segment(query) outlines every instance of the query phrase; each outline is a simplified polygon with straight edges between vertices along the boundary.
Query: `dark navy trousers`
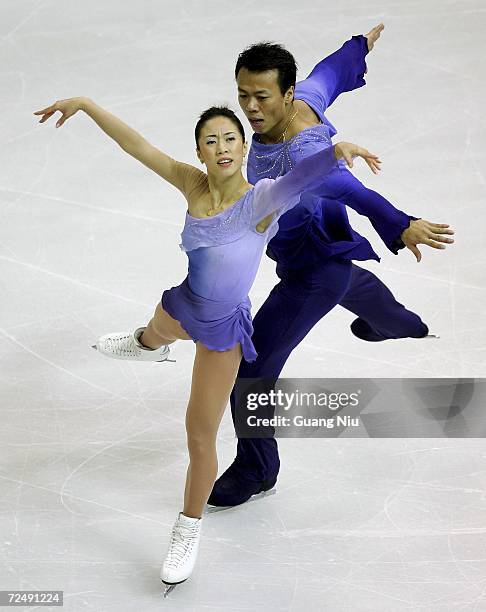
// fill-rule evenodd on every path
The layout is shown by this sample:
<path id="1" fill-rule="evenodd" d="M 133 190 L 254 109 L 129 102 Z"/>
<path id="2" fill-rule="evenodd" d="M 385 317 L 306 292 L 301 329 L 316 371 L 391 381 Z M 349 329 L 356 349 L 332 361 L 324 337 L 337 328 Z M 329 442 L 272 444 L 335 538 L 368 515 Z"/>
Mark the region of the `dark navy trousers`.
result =
<path id="1" fill-rule="evenodd" d="M 337 305 L 344 307 L 365 321 L 380 338 L 422 337 L 428 332 L 427 328 L 418 315 L 408 310 L 396 300 L 389 289 L 372 273 L 348 261 L 327 260 L 296 271 L 279 267 L 280 281 L 274 288 L 253 319 L 254 331 L 252 339 L 258 354 L 256 361 L 249 363 L 242 360 L 238 374 L 239 378 L 261 378 L 277 379 L 290 353 L 305 337 L 318 321 Z M 276 440 L 272 438 L 260 438 L 256 439 L 240 438 L 238 442 L 237 455 L 235 465 L 247 479 L 256 481 L 269 480 L 277 475 L 280 465 Z M 232 417 L 235 423 L 235 397 L 233 392 L 231 398 Z"/>

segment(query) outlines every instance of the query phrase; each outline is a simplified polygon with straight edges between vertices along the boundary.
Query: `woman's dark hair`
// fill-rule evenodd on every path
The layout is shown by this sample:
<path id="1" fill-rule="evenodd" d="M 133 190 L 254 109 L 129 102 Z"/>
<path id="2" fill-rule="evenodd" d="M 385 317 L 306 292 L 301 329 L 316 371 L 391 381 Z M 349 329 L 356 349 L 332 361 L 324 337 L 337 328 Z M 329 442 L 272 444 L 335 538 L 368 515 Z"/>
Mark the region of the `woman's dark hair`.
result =
<path id="1" fill-rule="evenodd" d="M 235 69 L 235 78 L 237 78 L 239 71 L 244 68 L 251 72 L 260 72 L 274 69 L 278 71 L 278 82 L 280 90 L 283 96 L 290 86 L 295 86 L 297 71 L 297 67 L 295 59 L 292 54 L 281 45 L 276 43 L 266 42 L 261 42 L 248 47 L 239 54 Z"/>
<path id="2" fill-rule="evenodd" d="M 240 120 L 232 110 L 225 106 L 213 106 L 201 113 L 195 127 L 195 139 L 197 148 L 199 148 L 199 137 L 202 128 L 207 121 L 213 118 L 222 116 L 231 120 L 237 128 L 242 138 L 243 142 L 246 140 L 243 126 Z"/>

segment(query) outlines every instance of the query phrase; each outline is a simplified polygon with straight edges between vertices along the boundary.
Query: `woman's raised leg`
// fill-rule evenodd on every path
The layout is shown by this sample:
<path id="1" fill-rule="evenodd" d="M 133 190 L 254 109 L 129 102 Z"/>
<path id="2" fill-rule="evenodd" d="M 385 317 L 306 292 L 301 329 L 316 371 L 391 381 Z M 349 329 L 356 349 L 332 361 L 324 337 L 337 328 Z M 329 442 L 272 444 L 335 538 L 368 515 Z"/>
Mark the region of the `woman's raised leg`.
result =
<path id="1" fill-rule="evenodd" d="M 179 339 L 191 340 L 190 336 L 186 333 L 178 321 L 171 317 L 163 308 L 160 303 L 158 303 L 153 316 L 139 339 L 142 345 L 148 348 L 156 349 L 163 345 L 167 345 L 172 343 Z"/>
<path id="2" fill-rule="evenodd" d="M 167 360 L 169 353 L 169 345 L 179 339 L 187 340 L 191 339 L 179 322 L 168 314 L 159 303 L 156 308 L 153 316 L 146 327 L 140 327 L 133 332 L 129 331 L 109 333 L 99 338 L 94 348 L 104 355 L 111 358 L 139 361 L 152 361 L 159 362 Z"/>

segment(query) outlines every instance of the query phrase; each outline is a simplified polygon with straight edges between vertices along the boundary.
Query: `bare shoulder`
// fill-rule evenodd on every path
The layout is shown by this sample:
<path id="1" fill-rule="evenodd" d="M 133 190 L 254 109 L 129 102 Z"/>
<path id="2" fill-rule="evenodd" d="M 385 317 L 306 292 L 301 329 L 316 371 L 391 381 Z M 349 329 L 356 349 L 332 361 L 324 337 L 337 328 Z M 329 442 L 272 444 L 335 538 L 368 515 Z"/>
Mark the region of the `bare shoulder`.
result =
<path id="1" fill-rule="evenodd" d="M 206 174 L 192 165 L 177 161 L 175 164 L 174 171 L 177 177 L 177 181 L 181 186 L 181 191 L 183 191 L 187 199 L 194 193 L 198 193 L 202 191 L 208 191 L 208 183 Z"/>
<path id="2" fill-rule="evenodd" d="M 189 166 L 193 171 L 186 169 L 187 174 L 185 184 L 184 194 L 186 198 L 190 214 L 194 216 L 205 216 L 205 211 L 210 207 L 209 196 L 210 193 L 207 175 L 203 172 L 192 166 Z"/>
<path id="3" fill-rule="evenodd" d="M 187 193 L 191 191 L 204 180 L 206 176 L 204 172 L 189 164 L 177 161 L 147 141 L 144 140 L 141 144 L 126 151 L 133 157 L 177 188 L 187 197 Z"/>

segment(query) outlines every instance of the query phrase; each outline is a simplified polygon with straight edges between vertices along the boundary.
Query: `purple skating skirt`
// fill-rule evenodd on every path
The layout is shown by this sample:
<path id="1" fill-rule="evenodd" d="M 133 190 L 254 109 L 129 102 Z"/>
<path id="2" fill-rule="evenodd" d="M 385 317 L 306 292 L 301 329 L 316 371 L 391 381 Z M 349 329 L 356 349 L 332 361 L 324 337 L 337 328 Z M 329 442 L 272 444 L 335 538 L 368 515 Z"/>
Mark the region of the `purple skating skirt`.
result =
<path id="1" fill-rule="evenodd" d="M 182 284 L 163 292 L 161 303 L 165 311 L 180 323 L 182 327 L 195 342 L 199 341 L 207 348 L 211 350 L 223 351 L 231 349 L 239 342 L 241 344 L 243 357 L 248 362 L 256 361 L 257 353 L 251 339 L 253 332 L 251 313 L 251 303 L 248 297 L 240 303 L 210 300 L 196 294 L 190 289 L 187 277 Z"/>

